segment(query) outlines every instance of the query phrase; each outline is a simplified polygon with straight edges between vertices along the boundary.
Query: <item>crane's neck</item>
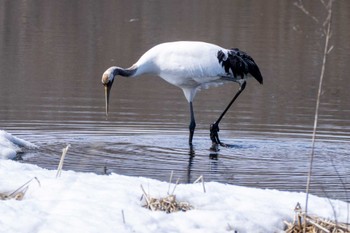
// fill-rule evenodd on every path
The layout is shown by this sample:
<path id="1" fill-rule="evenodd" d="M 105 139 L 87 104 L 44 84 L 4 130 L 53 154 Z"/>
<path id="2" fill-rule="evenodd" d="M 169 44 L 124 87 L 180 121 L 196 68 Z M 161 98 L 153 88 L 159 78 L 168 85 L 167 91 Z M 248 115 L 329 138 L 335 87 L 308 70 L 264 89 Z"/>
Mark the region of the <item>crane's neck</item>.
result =
<path id="1" fill-rule="evenodd" d="M 117 67 L 113 67 L 113 75 L 116 76 L 118 75 L 126 77 L 131 77 L 136 75 L 137 69 L 138 69 L 136 65 L 134 65 L 130 67 L 125 69 L 123 68 Z"/>

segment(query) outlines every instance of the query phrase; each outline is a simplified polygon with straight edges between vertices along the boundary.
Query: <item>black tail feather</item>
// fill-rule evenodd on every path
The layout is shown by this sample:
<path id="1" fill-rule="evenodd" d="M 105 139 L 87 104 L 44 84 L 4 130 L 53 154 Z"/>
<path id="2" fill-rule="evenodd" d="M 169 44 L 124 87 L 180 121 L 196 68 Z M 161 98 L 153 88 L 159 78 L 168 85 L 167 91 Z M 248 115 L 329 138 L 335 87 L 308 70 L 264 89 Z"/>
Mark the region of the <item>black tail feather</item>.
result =
<path id="1" fill-rule="evenodd" d="M 243 79 L 246 75 L 250 74 L 261 84 L 263 84 L 263 78 L 260 72 L 260 70 L 258 66 L 252 58 L 246 53 L 242 51 L 241 52 L 238 48 L 234 48 L 228 51 L 227 58 L 223 51 L 218 51 L 217 57 L 222 66 L 225 70 L 226 73 L 229 74 L 230 69 L 235 78 L 241 77 Z"/>

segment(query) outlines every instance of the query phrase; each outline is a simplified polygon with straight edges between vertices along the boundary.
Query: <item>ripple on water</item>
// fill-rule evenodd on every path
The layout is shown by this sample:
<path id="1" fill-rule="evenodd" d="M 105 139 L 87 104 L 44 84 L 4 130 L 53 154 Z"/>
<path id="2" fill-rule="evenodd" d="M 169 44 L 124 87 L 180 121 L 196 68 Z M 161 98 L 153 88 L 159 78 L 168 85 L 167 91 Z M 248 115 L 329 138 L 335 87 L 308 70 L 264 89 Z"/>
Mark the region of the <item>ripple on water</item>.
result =
<path id="1" fill-rule="evenodd" d="M 187 131 L 181 131 L 177 132 L 151 129 L 147 130 L 119 129 L 120 135 L 92 131 L 76 132 L 65 132 L 61 131 L 49 132 L 45 131 L 41 132 L 33 131 L 33 137 L 28 133 L 25 137 L 41 147 L 37 150 L 23 155 L 23 162 L 33 163 L 45 168 L 56 169 L 59 161 L 62 149 L 69 143 L 71 146 L 65 160 L 64 169 L 102 174 L 106 171 L 133 176 L 143 176 L 168 181 L 171 171 L 174 171 L 174 178 L 180 178 L 180 182 L 193 182 L 202 174 L 206 181 L 215 181 L 232 184 L 264 188 L 268 188 L 293 191 L 305 191 L 308 163 L 311 150 L 311 143 L 310 139 L 285 137 L 285 134 L 277 138 L 275 133 L 268 137 L 259 135 L 253 136 L 243 136 L 238 139 L 225 139 L 229 136 L 223 131 L 221 136 L 225 142 L 234 146 L 227 148 L 220 148 L 219 152 L 215 153 L 209 150 L 211 143 L 206 131 L 198 131 L 194 140 L 194 146 L 195 156 L 189 156 L 189 148 L 187 144 Z M 350 150 L 350 145 L 341 141 L 332 140 L 330 141 L 317 141 L 316 146 L 314 163 L 312 192 L 316 194 L 345 200 L 349 200 L 344 191 L 343 185 L 350 173 L 346 167 L 350 159 L 347 155 Z"/>

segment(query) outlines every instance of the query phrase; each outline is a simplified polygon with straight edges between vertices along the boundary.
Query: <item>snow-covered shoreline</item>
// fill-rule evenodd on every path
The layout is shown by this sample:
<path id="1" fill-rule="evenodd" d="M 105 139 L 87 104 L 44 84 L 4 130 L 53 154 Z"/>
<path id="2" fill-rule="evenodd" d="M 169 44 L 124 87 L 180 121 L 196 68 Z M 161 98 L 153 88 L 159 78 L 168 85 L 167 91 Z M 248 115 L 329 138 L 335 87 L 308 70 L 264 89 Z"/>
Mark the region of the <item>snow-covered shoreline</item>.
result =
<path id="1" fill-rule="evenodd" d="M 10 193 L 35 177 L 39 180 L 40 184 L 36 181 L 31 182 L 23 200 L 19 201 L 13 199 L 0 201 L 0 228 L 2 232 L 91 232 L 190 232 L 282 232 L 284 228 L 284 220 L 291 221 L 294 216 L 294 208 L 299 201 L 303 208 L 305 200 L 305 194 L 301 193 L 244 187 L 213 182 L 205 182 L 205 193 L 201 184 L 179 184 L 176 188 L 175 193 L 177 201 L 186 201 L 195 208 L 186 212 L 167 213 L 158 211 L 153 212 L 143 207 L 145 200 L 141 200 L 142 193 L 141 184 L 149 195 L 156 198 L 166 197 L 169 187 L 169 183 L 142 177 L 132 177 L 115 174 L 103 175 L 70 171 L 63 171 L 60 177 L 56 178 L 57 171 L 44 169 L 37 166 L 4 159 L 0 159 L 0 193 Z M 325 218 L 336 219 L 341 222 L 347 222 L 347 203 L 337 200 L 331 200 L 311 195 L 309 199 L 309 213 Z M 15 137 L 4 131 L 0 131 L 1 153 L 10 149 L 10 156 L 17 152 L 22 147 L 35 149 L 35 145 Z"/>
<path id="2" fill-rule="evenodd" d="M 283 220 L 292 220 L 294 216 L 294 208 L 297 202 L 304 204 L 305 194 L 243 187 L 212 182 L 205 183 L 206 193 L 204 193 L 201 184 L 180 184 L 176 187 L 175 194 L 178 200 L 188 202 L 194 206 L 193 210 L 168 214 L 159 211 L 153 212 L 142 207 L 144 200 L 140 200 L 142 195 L 141 184 L 152 197 L 165 197 L 168 190 L 168 183 L 141 177 L 131 177 L 113 174 L 107 176 L 90 173 L 79 173 L 71 171 L 63 171 L 61 177 L 56 179 L 56 171 L 43 169 L 34 165 L 24 164 L 9 160 L 0 160 L 0 192 L 13 191 L 34 177 L 39 178 L 40 184 L 32 181 L 23 201 L 9 200 L 0 202 L 0 212 L 3 213 L 0 219 L 0 229 L 4 232 L 143 232 L 227 232 L 235 230 L 239 232 L 281 232 L 284 226 Z M 321 217 L 334 218 L 333 207 L 338 221 L 346 221 L 347 213 L 347 203 L 336 200 L 329 200 L 311 195 L 309 206 L 310 214 L 316 214 Z M 125 224 L 123 220 L 122 211 L 124 212 Z"/>

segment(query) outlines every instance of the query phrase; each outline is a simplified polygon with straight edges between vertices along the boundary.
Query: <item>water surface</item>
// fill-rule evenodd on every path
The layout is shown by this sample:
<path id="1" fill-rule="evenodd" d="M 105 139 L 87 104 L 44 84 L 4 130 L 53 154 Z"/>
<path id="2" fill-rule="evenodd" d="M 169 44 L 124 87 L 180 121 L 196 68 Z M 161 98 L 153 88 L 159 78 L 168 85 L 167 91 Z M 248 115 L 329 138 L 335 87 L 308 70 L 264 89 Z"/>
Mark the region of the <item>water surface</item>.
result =
<path id="1" fill-rule="evenodd" d="M 61 151 L 67 144 L 71 145 L 64 164 L 64 169 L 102 174 L 112 172 L 134 176 L 144 176 L 168 181 L 171 172 L 183 182 L 192 182 L 202 174 L 205 180 L 255 187 L 295 191 L 305 191 L 308 160 L 311 150 L 311 137 L 324 40 L 321 23 L 317 24 L 298 9 L 289 1 L 221 1 L 215 4 L 209 1 L 42 1 L 35 4 L 25 1 L 0 1 L 0 128 L 38 145 L 40 149 L 21 154 L 22 162 L 36 164 L 45 168 L 53 169 L 57 167 Z M 199 40 L 215 43 L 227 48 L 236 47 L 248 52 L 258 64 L 264 77 L 264 85 L 259 85 L 254 79 L 249 81 L 246 89 L 220 124 L 220 136 L 222 141 L 233 145 L 233 148 L 223 148 L 217 153 L 210 152 L 209 125 L 214 122 L 238 89 L 236 83 L 198 92 L 194 102 L 197 126 L 194 138 L 195 157 L 189 155 L 188 139 L 189 107 L 181 90 L 156 77 L 144 76 L 137 79 L 119 78 L 114 84 L 111 95 L 111 111 L 107 120 L 104 114 L 104 94 L 100 79 L 104 70 L 113 65 L 127 67 L 134 63 L 145 51 L 158 43 L 177 40 Z M 350 84 L 347 80 L 347 66 L 350 62 L 349 47 L 350 31 L 347 26 L 350 19 L 350 4 L 346 1 L 336 1 L 334 5 L 333 32 L 331 42 L 334 46 L 333 51 L 329 54 L 322 94 L 317 135 L 312 193 L 349 201 L 346 191 L 349 187 L 350 111 Z M 325 12 L 316 0 L 305 6 L 323 22 Z"/>

